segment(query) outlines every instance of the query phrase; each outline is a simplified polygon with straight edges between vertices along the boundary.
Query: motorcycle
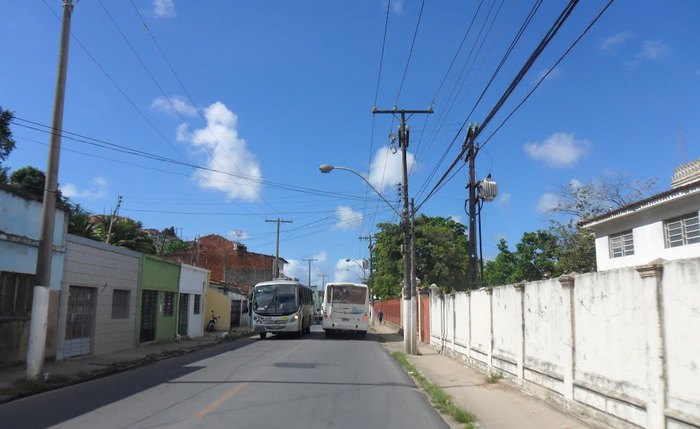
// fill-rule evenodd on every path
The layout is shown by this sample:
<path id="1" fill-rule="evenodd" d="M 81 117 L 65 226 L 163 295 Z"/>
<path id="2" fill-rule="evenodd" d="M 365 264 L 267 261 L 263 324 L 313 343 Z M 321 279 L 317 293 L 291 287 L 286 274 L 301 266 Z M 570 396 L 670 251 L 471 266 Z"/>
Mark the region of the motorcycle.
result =
<path id="1" fill-rule="evenodd" d="M 208 323 L 206 329 L 207 332 L 215 332 L 216 330 L 216 324 L 217 320 L 221 317 L 218 316 L 215 316 L 213 310 L 212 313 L 212 317 Z"/>

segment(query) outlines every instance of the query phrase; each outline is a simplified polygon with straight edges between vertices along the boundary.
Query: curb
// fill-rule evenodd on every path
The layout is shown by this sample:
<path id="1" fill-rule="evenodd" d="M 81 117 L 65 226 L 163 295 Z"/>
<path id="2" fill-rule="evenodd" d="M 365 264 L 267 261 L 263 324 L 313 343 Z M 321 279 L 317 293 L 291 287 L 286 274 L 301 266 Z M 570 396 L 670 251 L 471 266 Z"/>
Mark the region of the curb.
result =
<path id="1" fill-rule="evenodd" d="M 0 393 L 0 404 L 4 404 L 15 400 L 66 387 L 83 383 L 123 372 L 160 361 L 195 352 L 199 350 L 244 338 L 250 335 L 250 331 L 243 333 L 237 333 L 224 336 L 217 335 L 213 341 L 179 349 L 167 350 L 151 353 L 139 359 L 127 361 L 115 361 L 108 367 L 96 369 L 86 373 L 82 372 L 67 376 L 61 376 L 67 379 L 60 382 L 44 384 L 40 381 L 38 385 L 35 389 L 7 395 Z M 24 381 L 22 378 L 17 381 Z M 10 386 L 8 390 L 13 389 Z"/>

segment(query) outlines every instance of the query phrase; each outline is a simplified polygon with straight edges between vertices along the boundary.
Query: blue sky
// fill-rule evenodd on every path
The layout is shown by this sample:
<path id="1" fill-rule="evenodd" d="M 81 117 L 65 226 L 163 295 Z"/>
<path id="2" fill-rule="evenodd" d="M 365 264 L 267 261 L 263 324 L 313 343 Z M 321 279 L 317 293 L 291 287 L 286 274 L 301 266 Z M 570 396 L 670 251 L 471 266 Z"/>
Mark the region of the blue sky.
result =
<path id="1" fill-rule="evenodd" d="M 368 258 L 367 243 L 357 238 L 376 232 L 375 223 L 398 220 L 394 212 L 371 192 L 360 178 L 343 170 L 321 175 L 317 166 L 326 163 L 352 168 L 366 177 L 390 201 L 399 205 L 400 157 L 390 149 L 388 135 L 398 124 L 388 115 L 372 116 L 372 106 L 423 109 L 432 104 L 435 114 L 411 117 L 409 193 L 420 203 L 457 154 L 465 133 L 457 133 L 534 2 L 509 0 L 426 1 L 413 45 L 421 1 L 393 0 L 390 5 L 386 41 L 383 45 L 387 0 L 342 1 L 260 1 L 82 0 L 74 8 L 63 129 L 70 132 L 177 161 L 173 163 L 139 157 L 63 138 L 59 182 L 65 194 L 94 213 L 108 213 L 122 194 L 121 214 L 142 221 L 147 228 L 177 227 L 184 239 L 215 233 L 245 243 L 252 252 L 275 253 L 275 224 L 264 221 L 278 218 L 292 221 L 281 226 L 280 255 L 290 262 L 285 273 L 307 280 L 308 258 L 312 261 L 312 281 L 359 278 L 359 266 L 344 260 Z M 700 49 L 696 18 L 700 13 L 700 3 L 690 0 L 672 2 L 617 0 L 515 115 L 492 137 L 477 157 L 477 177 L 493 174 L 501 195 L 484 208 L 483 239 L 485 256 L 494 257 L 499 237 L 514 245 L 524 232 L 548 227 L 549 214 L 543 212 L 557 186 L 619 173 L 640 179 L 658 178 L 658 191 L 668 188 L 674 167 L 700 156 L 698 110 L 700 97 Z M 0 69 L 0 107 L 14 111 L 18 121 L 12 127 L 18 145 L 6 163 L 13 169 L 28 165 L 46 169 L 48 134 L 20 125 L 50 124 L 59 41 L 61 4 L 58 0 L 2 1 L 0 36 L 5 41 Z M 601 9 L 605 1 L 582 1 L 482 135 L 484 141 Z M 481 123 L 564 6 L 565 1 L 545 1 L 469 120 Z M 465 221 L 466 169 L 421 206 L 422 213 Z M 449 73 L 448 69 L 478 8 L 476 19 Z"/>

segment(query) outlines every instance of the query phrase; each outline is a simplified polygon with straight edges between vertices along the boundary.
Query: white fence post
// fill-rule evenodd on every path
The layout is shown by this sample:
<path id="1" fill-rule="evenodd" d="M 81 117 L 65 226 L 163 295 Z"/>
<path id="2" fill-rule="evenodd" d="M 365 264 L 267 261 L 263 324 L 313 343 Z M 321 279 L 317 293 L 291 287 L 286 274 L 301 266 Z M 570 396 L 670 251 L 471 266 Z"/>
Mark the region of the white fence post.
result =
<path id="1" fill-rule="evenodd" d="M 525 282 L 514 284 L 514 287 L 517 293 L 519 304 L 518 310 L 519 310 L 520 329 L 519 331 L 520 335 L 519 340 L 520 342 L 517 353 L 517 375 L 519 384 L 523 384 L 524 380 L 524 368 L 525 346 L 525 338 L 524 295 Z"/>
<path id="2" fill-rule="evenodd" d="M 562 275 L 558 279 L 562 287 L 563 295 L 563 304 L 562 308 L 564 324 L 563 329 L 563 344 L 564 348 L 563 357 L 563 373 L 564 395 L 567 400 L 573 400 L 574 396 L 575 362 L 575 322 L 574 291 L 575 277 L 572 275 Z"/>
<path id="3" fill-rule="evenodd" d="M 493 325 L 493 288 L 486 288 L 485 291 L 488 297 L 489 301 L 489 335 L 487 355 L 487 363 L 489 371 L 490 372 L 492 368 L 493 364 L 492 360 L 494 344 Z"/>
<path id="4" fill-rule="evenodd" d="M 637 271 L 642 279 L 643 285 L 642 293 L 650 304 L 648 315 L 648 336 L 647 341 L 649 353 L 649 367 L 647 373 L 648 377 L 649 395 L 647 406 L 647 428 L 666 428 L 665 412 L 666 402 L 666 384 L 664 330 L 662 281 L 663 263 L 654 263 L 638 267 Z"/>

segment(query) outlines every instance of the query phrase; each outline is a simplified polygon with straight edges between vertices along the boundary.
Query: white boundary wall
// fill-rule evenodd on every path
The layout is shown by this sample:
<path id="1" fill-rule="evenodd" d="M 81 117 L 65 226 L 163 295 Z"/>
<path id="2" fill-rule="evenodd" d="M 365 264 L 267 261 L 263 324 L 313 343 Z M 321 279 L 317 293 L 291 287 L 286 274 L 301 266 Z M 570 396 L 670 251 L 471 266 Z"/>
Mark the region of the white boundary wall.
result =
<path id="1" fill-rule="evenodd" d="M 700 428 L 700 258 L 659 262 L 651 265 L 577 275 L 442 296 L 436 288 L 431 288 L 431 345 L 488 373 L 495 372 L 502 374 L 505 380 L 591 422 L 618 428 Z"/>

